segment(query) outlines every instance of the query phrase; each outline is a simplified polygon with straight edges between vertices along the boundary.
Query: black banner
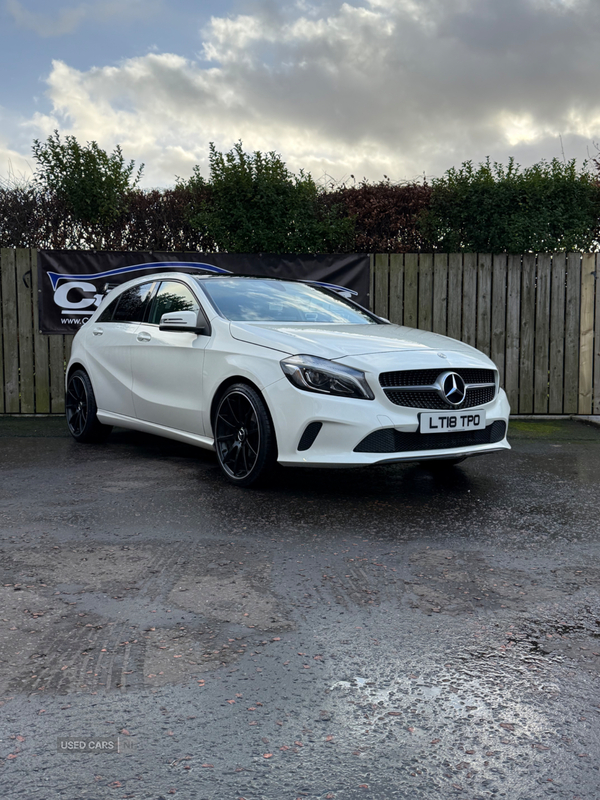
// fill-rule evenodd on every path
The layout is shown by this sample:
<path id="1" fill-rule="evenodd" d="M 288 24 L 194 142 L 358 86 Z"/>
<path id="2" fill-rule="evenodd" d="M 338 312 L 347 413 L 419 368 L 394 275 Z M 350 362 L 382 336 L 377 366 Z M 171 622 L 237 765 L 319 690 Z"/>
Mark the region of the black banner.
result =
<path id="1" fill-rule="evenodd" d="M 285 278 L 320 282 L 345 289 L 348 296 L 365 306 L 369 305 L 369 256 L 364 254 L 290 255 L 254 254 L 230 254 L 68 251 L 40 250 L 38 256 L 40 331 L 47 334 L 74 334 L 88 320 L 103 299 L 106 285 L 114 286 L 139 276 L 173 269 L 183 271 L 204 266 L 215 272 L 230 272 L 234 274 Z"/>

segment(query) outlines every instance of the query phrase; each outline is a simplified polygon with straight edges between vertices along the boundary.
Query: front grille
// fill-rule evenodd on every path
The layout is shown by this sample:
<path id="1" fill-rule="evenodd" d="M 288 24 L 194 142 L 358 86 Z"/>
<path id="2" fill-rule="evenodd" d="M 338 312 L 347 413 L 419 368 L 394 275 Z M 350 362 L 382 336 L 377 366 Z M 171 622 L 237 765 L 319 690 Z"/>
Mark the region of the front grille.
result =
<path id="1" fill-rule="evenodd" d="M 438 368 L 434 369 L 408 370 L 381 373 L 379 377 L 381 387 L 422 386 L 432 385 L 441 373 L 449 370 L 455 372 L 461 376 L 466 384 L 495 383 L 495 371 L 490 369 L 470 368 L 459 368 L 445 367 L 442 369 Z"/>
<path id="2" fill-rule="evenodd" d="M 392 453 L 456 448 L 495 443 L 502 441 L 506 434 L 506 422 L 497 420 L 484 429 L 471 431 L 434 434 L 423 434 L 419 432 L 405 433 L 392 428 L 379 430 L 370 434 L 354 448 L 354 452 L 371 453 Z"/>
<path id="3" fill-rule="evenodd" d="M 486 387 L 467 389 L 466 398 L 463 408 L 482 405 L 492 401 L 495 395 L 495 386 L 488 387 Z"/>
<path id="4" fill-rule="evenodd" d="M 455 408 L 459 410 L 474 407 L 491 402 L 495 396 L 495 374 L 494 370 L 476 368 L 456 368 L 447 367 L 443 369 L 407 370 L 380 373 L 379 381 L 388 399 L 397 406 L 434 410 L 447 410 L 449 406 L 436 390 L 404 390 L 400 387 L 430 386 L 434 384 L 440 374 L 449 370 L 460 375 L 467 385 L 488 383 L 493 385 L 484 387 L 472 388 L 467 389 L 464 402 Z"/>
<path id="5" fill-rule="evenodd" d="M 448 410 L 449 406 L 436 391 L 406 391 L 385 389 L 385 394 L 391 402 L 398 406 L 434 410 Z M 495 386 L 485 387 L 467 390 L 464 402 L 456 408 L 460 410 L 485 404 L 492 401 L 495 395 Z"/>

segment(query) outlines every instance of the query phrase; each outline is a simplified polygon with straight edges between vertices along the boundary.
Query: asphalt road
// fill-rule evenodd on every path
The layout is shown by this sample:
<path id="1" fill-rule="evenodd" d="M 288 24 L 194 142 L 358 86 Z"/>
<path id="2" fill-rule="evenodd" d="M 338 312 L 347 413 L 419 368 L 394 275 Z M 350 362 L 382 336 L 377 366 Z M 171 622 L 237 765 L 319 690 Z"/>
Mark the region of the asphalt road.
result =
<path id="1" fill-rule="evenodd" d="M 482 798 L 596 800 L 600 795 L 600 491 L 600 430 L 575 421 L 516 422 L 511 429 L 512 452 L 476 459 L 435 474 L 416 464 L 353 471 L 283 470 L 267 490 L 239 490 L 222 481 L 212 454 L 140 434 L 116 430 L 105 446 L 84 446 L 72 442 L 61 419 L 0 420 L 0 793 L 3 799 L 205 798 L 212 800 L 313 800 Z M 118 738 L 118 749 L 91 753 L 60 749 L 57 740 L 109 742 Z"/>

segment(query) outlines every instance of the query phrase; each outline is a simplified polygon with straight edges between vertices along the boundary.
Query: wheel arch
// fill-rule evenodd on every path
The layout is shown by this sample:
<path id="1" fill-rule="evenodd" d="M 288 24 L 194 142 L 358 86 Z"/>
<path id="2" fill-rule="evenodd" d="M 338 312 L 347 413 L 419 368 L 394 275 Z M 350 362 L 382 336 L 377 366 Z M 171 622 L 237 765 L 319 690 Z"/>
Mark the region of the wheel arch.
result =
<path id="1" fill-rule="evenodd" d="M 213 396 L 210 409 L 210 420 L 211 432 L 214 437 L 214 423 L 216 411 L 218 404 L 222 397 L 229 387 L 235 384 L 240 383 L 248 385 L 258 393 L 264 404 L 272 426 L 276 450 L 278 454 L 277 435 L 272 414 L 267 401 L 263 393 L 258 385 L 246 376 L 240 375 L 230 376 L 219 385 Z"/>
<path id="2" fill-rule="evenodd" d="M 69 365 L 65 378 L 66 384 L 73 373 L 77 370 L 81 370 L 85 372 L 91 380 L 90 376 L 88 371 L 82 363 L 75 361 Z"/>

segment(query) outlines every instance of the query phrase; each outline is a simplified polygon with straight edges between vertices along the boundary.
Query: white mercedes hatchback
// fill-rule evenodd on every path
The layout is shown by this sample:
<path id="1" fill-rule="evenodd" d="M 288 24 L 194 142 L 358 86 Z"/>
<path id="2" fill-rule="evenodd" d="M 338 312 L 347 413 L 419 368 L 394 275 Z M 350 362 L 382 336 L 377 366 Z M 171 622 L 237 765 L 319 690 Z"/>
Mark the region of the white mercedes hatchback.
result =
<path id="1" fill-rule="evenodd" d="M 215 451 L 222 472 L 231 483 L 247 487 L 264 477 L 275 463 L 285 466 L 348 467 L 416 460 L 452 464 L 471 456 L 507 449 L 509 405 L 493 362 L 471 346 L 435 333 L 393 325 L 324 286 L 276 279 L 180 272 L 166 272 L 132 280 L 108 292 L 97 311 L 75 336 L 66 377 L 66 417 L 71 434 L 80 442 L 98 441 L 117 426 L 164 436 Z"/>

